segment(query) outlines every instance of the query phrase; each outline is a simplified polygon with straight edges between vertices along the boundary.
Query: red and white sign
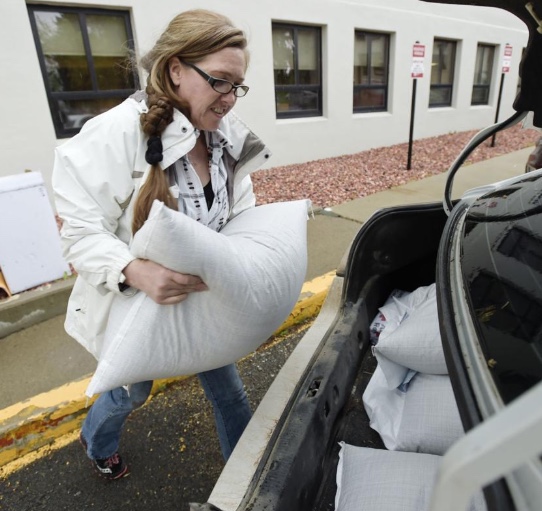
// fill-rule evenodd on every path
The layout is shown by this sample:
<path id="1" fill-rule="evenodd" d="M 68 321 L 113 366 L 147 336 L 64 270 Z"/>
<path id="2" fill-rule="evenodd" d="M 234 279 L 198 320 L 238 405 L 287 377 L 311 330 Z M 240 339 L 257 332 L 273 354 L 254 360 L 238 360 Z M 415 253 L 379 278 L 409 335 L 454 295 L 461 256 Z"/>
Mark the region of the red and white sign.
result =
<path id="1" fill-rule="evenodd" d="M 425 45 L 417 43 L 413 45 L 413 52 L 412 56 L 415 58 L 424 58 L 425 56 Z"/>
<path id="2" fill-rule="evenodd" d="M 506 73 L 510 72 L 512 53 L 513 49 L 511 45 L 507 44 L 506 44 L 504 49 L 504 53 L 502 67 L 502 73 Z"/>
<path id="3" fill-rule="evenodd" d="M 413 78 L 422 78 L 424 73 L 425 45 L 417 43 L 413 45 L 412 57 L 411 76 Z"/>

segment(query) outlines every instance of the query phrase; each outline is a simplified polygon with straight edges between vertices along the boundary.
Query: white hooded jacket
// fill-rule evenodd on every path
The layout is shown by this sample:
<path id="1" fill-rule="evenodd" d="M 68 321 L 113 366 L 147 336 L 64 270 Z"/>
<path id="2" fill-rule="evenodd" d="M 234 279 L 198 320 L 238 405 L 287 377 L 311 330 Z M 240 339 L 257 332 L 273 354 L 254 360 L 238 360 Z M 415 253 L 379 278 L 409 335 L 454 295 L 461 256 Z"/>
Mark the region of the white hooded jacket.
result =
<path id="1" fill-rule="evenodd" d="M 124 280 L 123 269 L 134 259 L 129 248 L 133 207 L 138 191 L 148 174 L 151 166 L 146 162 L 147 138 L 140 128 L 140 113 L 147 111 L 144 94 L 138 93 L 114 108 L 88 121 L 77 135 L 56 149 L 52 182 L 57 210 L 64 223 L 61 232 L 64 255 L 68 262 L 72 263 L 78 274 L 68 305 L 65 330 L 98 359 L 109 312 L 114 293 L 120 293 L 119 286 Z M 262 141 L 231 111 L 222 119 L 219 129 L 230 142 L 225 151 L 230 209 L 230 218 L 255 205 L 255 199 L 249 174 L 261 166 L 271 154 Z M 194 147 L 198 133 L 183 114 L 174 109 L 174 118 L 162 135 L 163 153 L 162 169 L 166 169 Z"/>

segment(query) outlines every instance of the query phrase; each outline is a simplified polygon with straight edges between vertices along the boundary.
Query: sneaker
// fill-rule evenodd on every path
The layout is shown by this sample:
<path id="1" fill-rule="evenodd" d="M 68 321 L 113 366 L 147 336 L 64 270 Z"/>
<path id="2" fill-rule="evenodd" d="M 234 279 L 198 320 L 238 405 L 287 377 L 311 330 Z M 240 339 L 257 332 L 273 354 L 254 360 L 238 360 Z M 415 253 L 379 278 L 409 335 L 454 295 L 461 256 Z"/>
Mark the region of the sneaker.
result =
<path id="1" fill-rule="evenodd" d="M 107 458 L 103 459 L 90 459 L 91 463 L 100 476 L 108 480 L 115 480 L 123 477 L 129 474 L 128 465 L 124 463 L 124 462 L 118 452 Z M 79 438 L 80 442 L 87 454 L 87 444 L 81 432 Z"/>

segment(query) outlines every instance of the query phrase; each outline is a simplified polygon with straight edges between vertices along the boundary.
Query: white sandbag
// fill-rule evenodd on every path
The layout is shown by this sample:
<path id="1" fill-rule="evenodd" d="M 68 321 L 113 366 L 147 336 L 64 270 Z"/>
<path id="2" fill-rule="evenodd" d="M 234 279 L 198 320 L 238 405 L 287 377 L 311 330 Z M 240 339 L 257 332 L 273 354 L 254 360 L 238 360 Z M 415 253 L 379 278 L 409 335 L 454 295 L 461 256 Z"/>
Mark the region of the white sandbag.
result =
<path id="1" fill-rule="evenodd" d="M 148 219 L 134 237 L 131 250 L 135 257 L 152 260 L 176 271 L 200 276 L 210 290 L 190 294 L 186 300 L 176 305 L 159 305 L 140 291 L 132 297 L 115 296 L 97 369 L 86 392 L 89 396 L 120 386 L 147 380 L 195 373 L 220 367 L 233 362 L 248 354 L 269 338 L 287 317 L 299 297 L 306 273 L 306 226 L 309 201 L 301 200 L 265 205 L 247 210 L 235 217 L 218 233 L 183 214 L 172 210 L 155 200 Z"/>
<path id="2" fill-rule="evenodd" d="M 425 296 L 410 309 L 398 326 L 392 330 L 385 328 L 380 334 L 378 342 L 373 351 L 386 377 L 389 388 L 397 388 L 402 384 L 409 370 L 431 374 L 448 374 L 439 329 L 435 284 L 424 288 Z"/>
<path id="3" fill-rule="evenodd" d="M 417 451 L 435 454 L 443 454 L 459 439 L 465 434 L 450 380 L 448 375 L 438 375 L 418 373 L 411 382 L 408 389 L 404 394 L 405 401 L 400 429 L 399 444 L 404 448 L 401 450 Z"/>
<path id="4" fill-rule="evenodd" d="M 378 364 L 363 394 L 362 398 L 364 406 L 370 421 L 370 427 L 379 433 L 385 446 L 391 450 L 397 450 L 401 422 L 405 400 L 405 393 L 397 389 L 390 389 L 387 384 L 386 377 Z"/>
<path id="5" fill-rule="evenodd" d="M 417 308 L 419 304 L 423 303 L 431 293 L 434 293 L 435 283 L 428 286 L 421 286 L 410 292 L 398 289 L 395 289 L 389 296 L 384 305 L 379 308 L 379 313 L 375 319 L 379 318 L 382 324 L 379 326 L 380 331 L 386 329 L 387 336 L 396 329 L 409 315 L 411 311 Z"/>
<path id="6" fill-rule="evenodd" d="M 401 299 L 406 296 L 410 295 L 410 293 L 396 288 L 388 297 L 383 306 L 379 308 L 377 315 L 373 319 L 370 326 L 370 341 L 372 345 L 376 345 L 378 341 L 381 332 L 386 328 L 390 331 L 396 328 L 405 316 L 406 310 L 401 304 Z"/>
<path id="7" fill-rule="evenodd" d="M 337 491 L 335 501 L 335 511 L 422 511 L 428 509 L 432 489 L 434 485 L 441 457 L 433 455 L 390 451 L 352 446 L 341 442 L 337 472 Z"/>
<path id="8" fill-rule="evenodd" d="M 442 460 L 441 456 L 417 453 L 397 452 L 353 446 L 341 442 L 336 478 L 337 488 L 334 511 L 428 511 L 437 473 Z M 486 507 L 483 495 L 480 491 L 471 500 L 469 511 L 484 511 Z"/>
<path id="9" fill-rule="evenodd" d="M 395 389 L 389 389 L 382 370 L 378 365 L 363 395 L 363 402 L 370 421 L 370 426 L 379 433 L 386 447 L 391 450 L 425 453 L 443 455 L 451 445 L 464 435 L 464 431 L 450 381 L 448 375 L 434 375 L 419 373 L 413 378 L 406 392 Z"/>

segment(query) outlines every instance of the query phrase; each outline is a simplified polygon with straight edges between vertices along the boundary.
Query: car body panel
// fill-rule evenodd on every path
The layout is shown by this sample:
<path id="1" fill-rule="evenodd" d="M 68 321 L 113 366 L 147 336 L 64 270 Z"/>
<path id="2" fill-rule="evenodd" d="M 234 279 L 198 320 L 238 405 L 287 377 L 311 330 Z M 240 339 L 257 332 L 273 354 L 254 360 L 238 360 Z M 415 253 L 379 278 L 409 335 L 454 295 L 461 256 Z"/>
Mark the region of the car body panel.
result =
<path id="1" fill-rule="evenodd" d="M 328 333 L 337 319 L 337 312 L 340 303 L 343 284 L 343 277 L 335 276 L 318 316 L 283 366 L 264 396 L 220 476 L 208 501 L 224 511 L 232 511 L 238 509 L 250 488 L 256 484 L 256 479 L 263 470 L 264 465 L 269 456 L 269 447 L 273 444 L 272 440 L 279 432 L 284 422 L 281 418 L 289 407 L 292 396 L 298 393 L 299 384 L 322 340 Z"/>
<path id="2" fill-rule="evenodd" d="M 521 324 L 522 315 L 539 300 L 542 282 L 539 268 L 526 258 L 525 250 L 512 254 L 508 249 L 518 250 L 517 243 L 508 243 L 509 247 L 503 248 L 511 234 L 519 227 L 537 244 L 542 230 L 542 210 L 540 206 L 542 171 L 538 171 L 528 177 L 522 176 L 473 191 L 454 208 L 443 232 L 437 265 L 438 308 L 444 351 L 456 399 L 465 430 L 469 431 L 504 410 L 507 404 L 541 381 L 540 356 L 537 346 L 542 328 L 542 314 L 533 313 L 534 329 Z M 512 472 L 507 477 L 486 489 L 486 501 L 490 510 L 528 509 L 534 510 L 542 500 L 542 465 L 539 459 L 533 459 Z M 498 296 L 502 298 L 501 306 L 489 313 L 487 305 L 483 306 L 471 295 L 473 282 L 481 275 L 492 275 L 493 281 L 506 284 L 498 289 Z M 504 389 L 497 373 L 512 375 L 514 379 L 512 391 Z M 509 316 L 515 323 L 511 330 L 509 321 L 499 320 L 499 313 L 510 308 L 515 312 Z M 522 306 L 518 311 L 517 296 L 523 273 Z M 534 339 L 526 338 L 522 334 L 539 333 Z M 476 240 L 464 242 L 470 236 Z M 495 322 L 498 328 L 490 327 Z M 533 445 L 533 455 L 537 452 Z"/>

